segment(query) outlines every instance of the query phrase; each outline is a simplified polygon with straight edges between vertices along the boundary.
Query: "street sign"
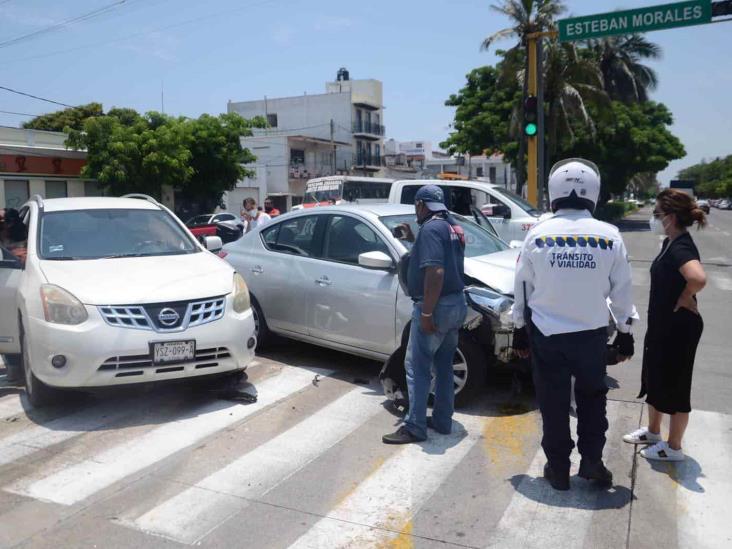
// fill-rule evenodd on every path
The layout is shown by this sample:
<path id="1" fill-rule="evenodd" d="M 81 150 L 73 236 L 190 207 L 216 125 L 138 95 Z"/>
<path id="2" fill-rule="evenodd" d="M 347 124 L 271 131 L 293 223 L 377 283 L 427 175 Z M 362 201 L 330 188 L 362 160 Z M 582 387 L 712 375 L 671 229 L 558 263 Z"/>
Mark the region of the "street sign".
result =
<path id="1" fill-rule="evenodd" d="M 618 34 L 626 34 L 639 33 L 671 28 L 710 23 L 712 18 L 712 0 L 690 0 L 686 1 L 629 10 L 604 13 L 558 20 L 559 36 L 560 41 L 573 41 Z"/>

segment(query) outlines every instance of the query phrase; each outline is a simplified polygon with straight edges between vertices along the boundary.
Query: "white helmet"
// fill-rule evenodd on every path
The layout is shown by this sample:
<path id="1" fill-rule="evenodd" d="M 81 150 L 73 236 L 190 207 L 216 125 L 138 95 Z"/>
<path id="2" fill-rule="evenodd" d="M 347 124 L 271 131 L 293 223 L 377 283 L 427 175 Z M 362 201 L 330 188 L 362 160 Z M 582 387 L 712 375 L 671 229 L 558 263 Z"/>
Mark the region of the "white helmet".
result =
<path id="1" fill-rule="evenodd" d="M 548 181 L 549 198 L 552 212 L 564 207 L 576 209 L 587 209 L 592 212 L 596 206 L 599 196 L 601 184 L 599 168 L 593 162 L 578 158 L 569 158 L 558 162 L 551 168 Z"/>

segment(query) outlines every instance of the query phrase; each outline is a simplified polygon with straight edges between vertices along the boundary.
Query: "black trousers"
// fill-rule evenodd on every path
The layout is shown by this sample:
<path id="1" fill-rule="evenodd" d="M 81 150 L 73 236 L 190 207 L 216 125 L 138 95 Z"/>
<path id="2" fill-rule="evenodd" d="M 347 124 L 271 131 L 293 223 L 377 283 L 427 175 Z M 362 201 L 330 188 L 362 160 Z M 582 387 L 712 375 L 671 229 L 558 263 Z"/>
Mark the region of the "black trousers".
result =
<path id="1" fill-rule="evenodd" d="M 606 328 L 595 330 L 545 336 L 532 324 L 530 334 L 533 376 L 543 423 L 542 447 L 551 466 L 558 473 L 568 472 L 570 465 L 570 455 L 574 445 L 570 432 L 569 413 L 571 398 L 571 378 L 575 377 L 575 396 L 578 424 L 577 430 L 579 451 L 583 459 L 593 462 L 601 459 L 606 440 L 605 436 L 608 426 L 606 414 L 607 386 L 605 381 L 606 371 L 606 352 L 607 332 Z"/>

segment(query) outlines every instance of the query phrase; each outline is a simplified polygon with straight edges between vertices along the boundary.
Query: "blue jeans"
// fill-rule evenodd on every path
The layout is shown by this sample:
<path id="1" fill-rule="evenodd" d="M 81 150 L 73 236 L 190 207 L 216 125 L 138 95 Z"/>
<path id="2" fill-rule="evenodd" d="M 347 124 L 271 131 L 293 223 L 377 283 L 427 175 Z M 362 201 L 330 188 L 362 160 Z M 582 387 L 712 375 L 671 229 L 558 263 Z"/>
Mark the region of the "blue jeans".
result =
<path id="1" fill-rule="evenodd" d="M 452 426 L 452 417 L 454 410 L 454 386 L 453 359 L 458 343 L 459 331 L 464 321 L 467 311 L 465 295 L 461 292 L 440 298 L 433 312 L 433 319 L 438 331 L 428 335 L 423 332 L 420 324 L 422 308 L 422 302 L 415 303 L 413 311 L 405 362 L 406 378 L 409 397 L 409 411 L 405 419 L 405 426 L 417 438 L 426 439 L 427 435 L 426 415 L 433 370 L 435 375 L 435 393 L 432 417 L 434 427 L 441 432 L 450 433 Z"/>

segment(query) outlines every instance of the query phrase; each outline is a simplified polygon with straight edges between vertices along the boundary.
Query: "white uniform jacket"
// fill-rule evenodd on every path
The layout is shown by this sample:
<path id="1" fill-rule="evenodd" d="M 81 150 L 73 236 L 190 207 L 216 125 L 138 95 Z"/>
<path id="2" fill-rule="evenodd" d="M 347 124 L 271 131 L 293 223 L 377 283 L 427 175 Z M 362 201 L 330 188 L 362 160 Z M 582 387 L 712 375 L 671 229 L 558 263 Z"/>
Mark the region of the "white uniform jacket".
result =
<path id="1" fill-rule="evenodd" d="M 554 216 L 535 225 L 527 234 L 518 261 L 515 282 L 513 317 L 516 328 L 525 326 L 525 304 L 527 299 L 533 324 L 546 336 L 589 330 L 609 326 L 608 302 L 619 331 L 628 332 L 630 328 L 628 321 L 635 313 L 632 296 L 631 271 L 624 243 L 617 228 L 593 218 L 588 210 L 560 209 Z"/>

